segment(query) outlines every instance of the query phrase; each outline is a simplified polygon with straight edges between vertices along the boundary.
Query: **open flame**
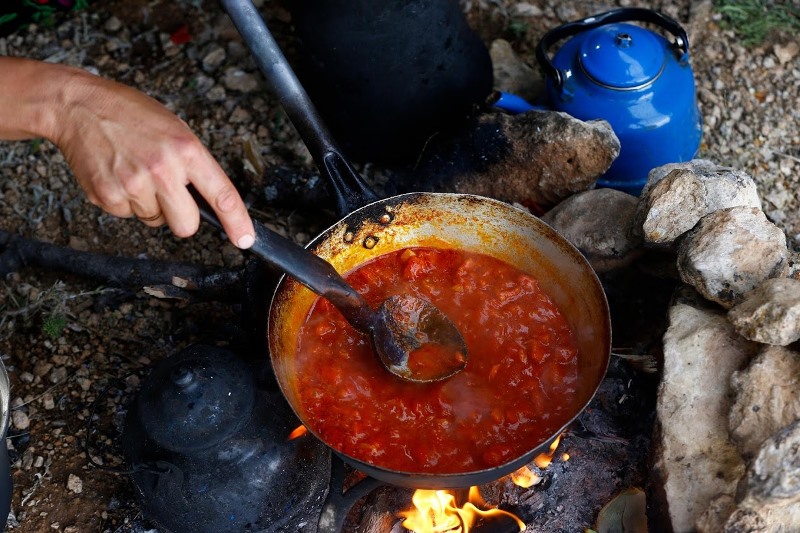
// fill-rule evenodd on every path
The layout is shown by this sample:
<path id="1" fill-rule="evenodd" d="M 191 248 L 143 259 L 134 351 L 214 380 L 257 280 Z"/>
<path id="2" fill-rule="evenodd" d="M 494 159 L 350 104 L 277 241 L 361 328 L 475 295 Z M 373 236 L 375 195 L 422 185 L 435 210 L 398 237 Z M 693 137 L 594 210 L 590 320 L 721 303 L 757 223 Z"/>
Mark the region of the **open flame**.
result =
<path id="1" fill-rule="evenodd" d="M 538 468 L 543 469 L 547 468 L 551 463 L 556 450 L 561 439 L 560 435 L 554 439 L 549 448 L 549 452 L 545 452 L 539 455 L 534 459 L 534 463 Z"/>
<path id="2" fill-rule="evenodd" d="M 514 520 L 522 532 L 526 528 L 525 524 L 513 514 L 499 509 L 482 509 L 488 506 L 480 494 L 479 488 L 474 486 L 469 489 L 468 501 L 462 506 L 458 507 L 454 493 L 446 490 L 416 490 L 412 497 L 413 508 L 397 514 L 404 519 L 402 526 L 413 533 L 467 533 L 479 518 L 490 518 L 500 516 L 507 516 Z M 512 482 L 521 487 L 528 488 L 539 483 L 543 479 L 524 465 L 510 475 Z M 552 461 L 561 439 L 560 434 L 551 444 L 548 451 L 538 455 L 533 462 L 540 469 L 546 469 Z M 308 430 L 304 425 L 300 425 L 289 434 L 288 440 L 294 440 L 307 434 Z M 561 455 L 562 462 L 569 460 L 569 454 L 565 452 Z"/>
<path id="3" fill-rule="evenodd" d="M 511 479 L 514 484 L 523 488 L 528 488 L 537 484 L 542 481 L 542 477 L 530 470 L 527 466 L 523 466 L 523 467 L 514 472 L 510 475 Z"/>
<path id="4" fill-rule="evenodd" d="M 303 425 L 300 425 L 291 432 L 288 437 L 287 440 L 291 441 L 307 434 L 308 432 L 307 428 Z"/>
<path id="5" fill-rule="evenodd" d="M 522 467 L 510 475 L 512 482 L 523 488 L 528 488 L 541 482 L 542 477 L 530 470 L 526 465 Z M 551 463 L 561 439 L 560 435 L 550 444 L 549 451 L 538 455 L 534 460 L 534 464 L 541 469 L 547 468 Z M 570 457 L 568 453 L 564 452 L 561 456 L 562 461 L 567 462 Z"/>
<path id="6" fill-rule="evenodd" d="M 467 533 L 479 518 L 489 518 L 504 515 L 509 517 L 516 521 L 521 531 L 525 530 L 525 524 L 514 515 L 508 512 L 498 509 L 481 509 L 487 506 L 477 487 L 473 486 L 469 490 L 468 502 L 461 507 L 457 506 L 455 495 L 451 491 L 441 490 L 416 490 L 412 497 L 413 509 L 398 513 L 404 520 L 401 526 L 415 533 L 440 533 L 444 532 L 461 533 Z"/>

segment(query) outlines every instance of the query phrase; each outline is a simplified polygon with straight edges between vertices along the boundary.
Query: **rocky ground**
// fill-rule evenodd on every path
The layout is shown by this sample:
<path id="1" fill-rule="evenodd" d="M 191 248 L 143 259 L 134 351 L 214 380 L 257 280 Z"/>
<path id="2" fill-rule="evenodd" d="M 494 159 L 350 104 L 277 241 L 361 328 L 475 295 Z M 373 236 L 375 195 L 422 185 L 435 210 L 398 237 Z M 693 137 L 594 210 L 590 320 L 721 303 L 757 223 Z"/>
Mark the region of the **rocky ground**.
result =
<path id="1" fill-rule="evenodd" d="M 20 532 L 69 531 L 146 531 L 152 527 L 140 514 L 128 477 L 89 466 L 84 450 L 91 411 L 98 408 L 91 449 L 108 465 L 119 466 L 118 437 L 125 404 L 137 388 L 149 364 L 193 342 L 217 336 L 217 326 L 234 317 L 230 305 L 217 302 L 186 304 L 155 299 L 140 292 L 106 288 L 88 280 L 45 269 L 23 268 L 0 282 L 0 351 L 11 378 L 12 418 L 8 440 L 13 463 L 14 494 L 8 528 Z M 302 170 L 311 168 L 307 153 L 273 100 L 266 93 L 254 65 L 215 1 L 120 0 L 103 3 L 50 25 L 32 26 L 0 41 L 0 52 L 80 66 L 143 89 L 183 116 L 244 190 L 251 192 L 253 214 L 301 243 L 324 227 L 320 217 L 288 207 L 268 206 L 245 161 L 248 151 L 257 151 L 267 166 L 286 165 Z M 759 44 L 744 48 L 741 36 L 724 27 L 722 17 L 711 2 L 673 1 L 649 3 L 680 21 L 688 31 L 704 131 L 700 156 L 746 171 L 757 181 L 766 214 L 786 232 L 791 248 L 800 249 L 800 197 L 796 193 L 800 179 L 800 133 L 797 100 L 800 93 L 800 61 L 796 33 L 774 32 Z M 135 221 L 111 218 L 87 203 L 55 146 L 37 141 L 0 144 L 0 229 L 22 236 L 100 253 L 235 267 L 246 259 L 208 227 L 189 240 L 174 239 L 165 229 L 152 230 Z M 632 2 L 468 1 L 462 2 L 471 22 L 488 45 L 496 38 L 507 39 L 524 62 L 534 64 L 533 49 L 545 31 L 561 23 Z M 281 7 L 269 2 L 262 7 L 275 33 L 288 32 L 290 17 Z"/>

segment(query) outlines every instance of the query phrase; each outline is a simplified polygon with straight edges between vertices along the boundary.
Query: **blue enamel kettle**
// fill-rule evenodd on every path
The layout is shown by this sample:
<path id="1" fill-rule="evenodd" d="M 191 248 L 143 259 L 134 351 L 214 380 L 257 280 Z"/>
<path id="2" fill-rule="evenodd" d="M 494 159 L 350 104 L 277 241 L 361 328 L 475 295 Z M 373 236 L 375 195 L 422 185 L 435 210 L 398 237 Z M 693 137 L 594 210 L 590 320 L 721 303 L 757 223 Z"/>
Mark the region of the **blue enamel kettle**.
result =
<path id="1" fill-rule="evenodd" d="M 546 77 L 547 108 L 565 112 L 581 120 L 603 119 L 608 121 L 620 141 L 620 154 L 607 172 L 597 182 L 598 186 L 618 189 L 633 195 L 639 195 L 651 169 L 667 163 L 687 161 L 693 158 L 699 149 L 702 132 L 701 117 L 697 106 L 693 73 L 690 65 L 687 34 L 678 22 L 656 11 L 642 8 L 621 8 L 568 23 L 547 32 L 538 43 L 535 56 Z M 654 25 L 675 37 L 671 43 L 663 35 L 627 21 L 635 21 Z M 551 59 L 547 51 L 552 45 L 568 38 Z"/>

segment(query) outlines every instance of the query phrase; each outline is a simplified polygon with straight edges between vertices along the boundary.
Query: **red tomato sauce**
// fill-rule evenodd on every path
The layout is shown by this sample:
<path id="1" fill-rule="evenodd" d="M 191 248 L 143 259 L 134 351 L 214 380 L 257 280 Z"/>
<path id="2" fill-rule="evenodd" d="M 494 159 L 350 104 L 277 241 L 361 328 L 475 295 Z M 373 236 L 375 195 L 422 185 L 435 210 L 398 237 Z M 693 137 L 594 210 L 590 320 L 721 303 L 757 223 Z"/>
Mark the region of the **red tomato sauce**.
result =
<path id="1" fill-rule="evenodd" d="M 555 434 L 577 412 L 578 350 L 568 325 L 551 298 L 541 290 L 536 279 L 506 263 L 489 256 L 452 249 L 410 248 L 380 256 L 349 273 L 346 278 L 376 309 L 389 295 L 410 294 L 432 301 L 456 324 L 466 341 L 469 360 L 464 370 L 443 382 L 420 384 L 405 382 L 384 369 L 373 352 L 368 338 L 354 330 L 327 300 L 318 298 L 300 331 L 297 359 L 299 395 L 311 428 L 330 446 L 359 460 L 390 470 L 438 474 L 467 472 L 499 466 L 526 453 Z"/>

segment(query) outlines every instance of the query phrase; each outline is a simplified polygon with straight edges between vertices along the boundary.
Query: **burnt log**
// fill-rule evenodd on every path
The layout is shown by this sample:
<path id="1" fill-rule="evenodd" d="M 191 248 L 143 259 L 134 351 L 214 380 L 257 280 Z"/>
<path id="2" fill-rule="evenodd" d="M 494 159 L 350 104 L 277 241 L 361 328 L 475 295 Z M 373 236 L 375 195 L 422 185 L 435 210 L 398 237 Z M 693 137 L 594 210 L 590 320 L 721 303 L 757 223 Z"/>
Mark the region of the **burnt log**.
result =
<path id="1" fill-rule="evenodd" d="M 84 251 L 27 238 L 0 230 L 0 274 L 4 277 L 25 267 L 35 267 L 68 273 L 113 287 L 137 289 L 147 286 L 171 288 L 169 290 L 162 288 L 164 295 L 185 300 L 210 300 L 229 301 L 242 290 L 244 268 L 228 269 L 182 262 L 164 261 L 115 256 Z"/>

